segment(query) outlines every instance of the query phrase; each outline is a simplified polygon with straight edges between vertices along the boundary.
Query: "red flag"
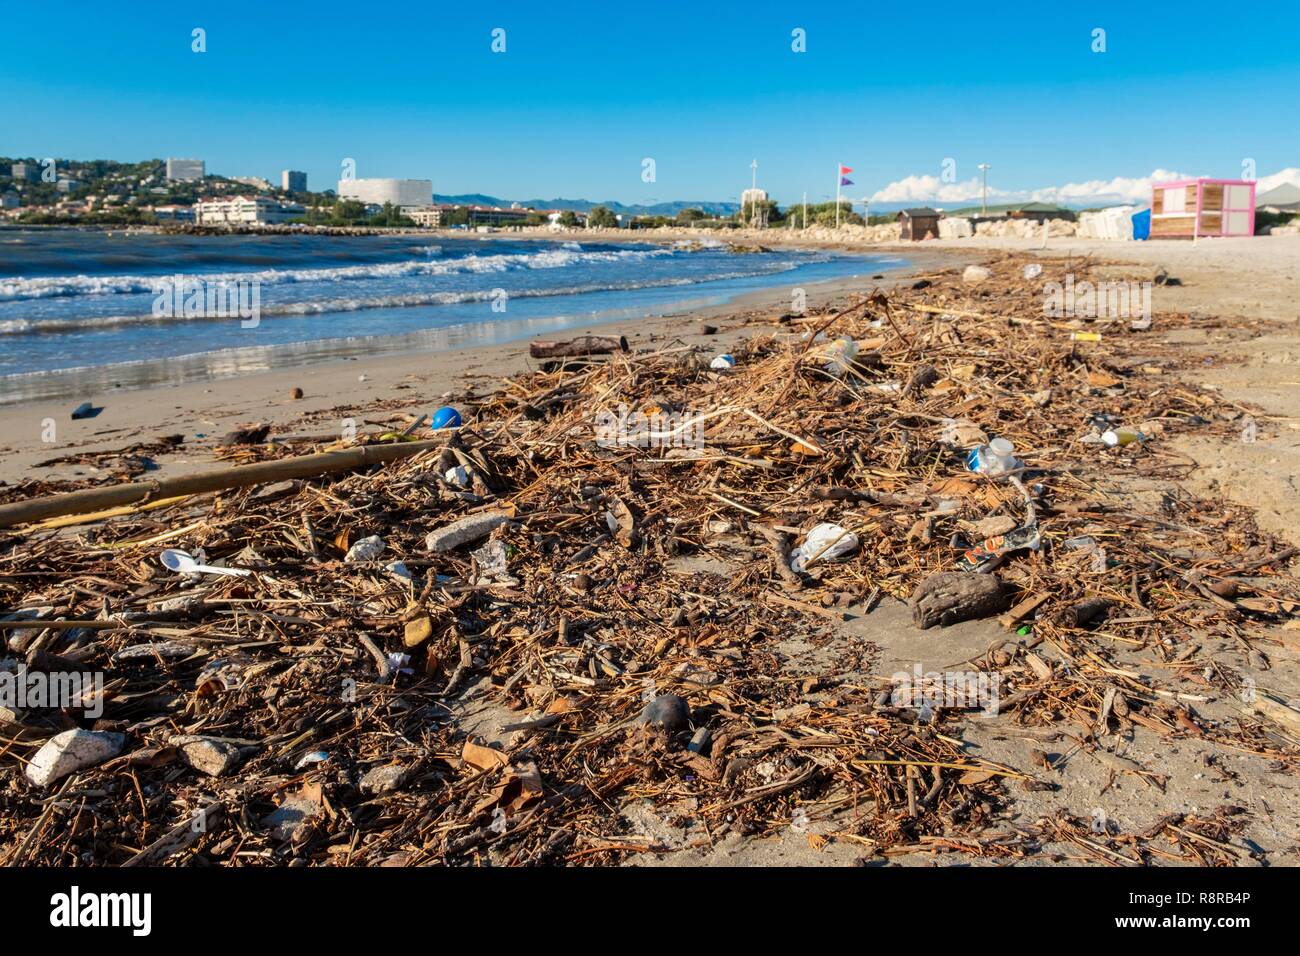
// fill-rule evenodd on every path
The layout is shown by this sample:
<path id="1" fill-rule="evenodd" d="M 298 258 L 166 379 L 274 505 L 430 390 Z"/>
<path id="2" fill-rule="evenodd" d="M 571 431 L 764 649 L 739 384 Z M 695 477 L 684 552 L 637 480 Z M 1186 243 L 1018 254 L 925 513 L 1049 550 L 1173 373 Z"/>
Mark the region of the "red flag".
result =
<path id="1" fill-rule="evenodd" d="M 840 165 L 840 171 L 841 175 L 852 173 L 853 169 L 851 167 Z"/>

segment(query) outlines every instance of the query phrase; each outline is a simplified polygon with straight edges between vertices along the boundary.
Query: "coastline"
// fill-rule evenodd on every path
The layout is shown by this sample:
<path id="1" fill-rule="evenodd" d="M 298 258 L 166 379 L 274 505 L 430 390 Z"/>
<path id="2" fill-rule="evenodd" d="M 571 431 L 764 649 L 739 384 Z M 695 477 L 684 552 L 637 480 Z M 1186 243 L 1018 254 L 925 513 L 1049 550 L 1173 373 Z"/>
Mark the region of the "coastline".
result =
<path id="1" fill-rule="evenodd" d="M 748 271 L 740 252 L 758 249 L 749 243 L 727 254 L 709 248 L 712 260 L 735 260 L 735 272 L 634 282 L 625 277 L 605 286 L 600 279 L 575 277 L 576 288 L 506 290 L 505 296 L 521 295 L 521 307 L 473 309 L 473 302 L 486 303 L 486 285 L 473 296 L 458 288 L 425 296 L 399 290 L 368 305 L 383 307 L 366 312 L 340 289 L 337 316 L 325 315 L 319 324 L 302 321 L 313 311 L 334 312 L 332 308 L 310 309 L 282 303 L 263 309 L 267 337 L 231 336 L 228 327 L 175 325 L 171 346 L 134 351 L 129 338 L 110 336 L 93 352 L 100 321 L 106 333 L 137 328 L 158 338 L 147 319 L 138 324 L 123 317 L 101 318 L 89 302 L 91 319 L 66 312 L 50 325 L 53 331 L 84 326 L 92 335 L 57 349 L 45 347 L 37 358 L 6 365 L 0 380 L 0 407 L 61 402 L 103 401 L 124 391 L 192 381 L 207 381 L 346 360 L 484 347 L 530 337 L 558 337 L 584 326 L 638 321 L 642 318 L 729 305 L 766 289 L 806 288 L 829 280 L 897 270 L 907 261 L 898 255 L 863 250 L 829 251 L 810 257 L 812 250 L 789 248 L 786 262 L 777 270 Z M 679 244 L 665 240 L 642 242 L 615 238 L 593 243 L 570 254 L 578 258 L 659 255 L 663 249 L 680 251 Z M 508 246 L 516 251 L 536 242 L 560 249 L 553 235 L 528 235 Z M 493 249 L 487 258 L 520 258 L 520 252 L 503 254 Z M 475 242 L 458 239 L 460 249 L 478 249 Z M 617 245 L 619 253 L 596 251 L 605 245 Z M 692 256 L 679 257 L 688 270 Z"/>
<path id="2" fill-rule="evenodd" d="M 1155 288 L 1154 309 L 1213 320 L 1236 317 L 1266 324 L 1248 337 L 1213 328 L 1186 329 L 1157 343 L 1176 346 L 1187 377 L 1216 388 L 1245 408 L 1255 405 L 1270 434 L 1253 445 L 1239 444 L 1230 455 L 1215 443 L 1182 438 L 1176 447 L 1197 465 L 1186 480 L 1197 493 L 1219 494 L 1256 510 L 1260 524 L 1288 537 L 1300 522 L 1300 503 L 1293 476 L 1300 473 L 1300 398 L 1295 367 L 1300 360 L 1300 236 L 1185 242 L 1122 243 L 1059 237 L 1043 248 L 1037 240 L 996 239 L 932 240 L 921 243 L 882 245 L 767 236 L 762 243 L 900 255 L 912 263 L 868 284 L 846 278 L 808 285 L 808 307 L 814 310 L 876 284 L 886 289 L 908 277 L 1016 255 L 1106 263 L 1102 271 L 1116 278 L 1148 280 L 1156 268 L 1165 267 L 1183 283 Z M 508 374 L 536 365 L 528 356 L 527 338 L 489 345 L 336 361 L 209 381 L 185 382 L 110 393 L 98 418 L 70 422 L 68 415 L 76 401 L 31 402 L 0 406 L 0 482 L 11 484 L 40 477 L 54 482 L 111 480 L 106 471 L 84 463 L 41 464 L 78 455 L 90 456 L 182 433 L 186 442 L 157 459 L 151 477 L 189 473 L 218 465 L 211 452 L 218 438 L 239 425 L 270 423 L 273 437 L 337 433 L 342 418 L 354 418 L 360 430 L 378 430 L 380 421 L 398 423 L 447 403 L 443 396 L 483 395 Z M 767 313 L 788 311 L 789 284 L 741 294 L 724 304 L 651 317 L 580 323 L 557 337 L 618 330 L 637 349 L 672 341 L 722 352 L 755 330 L 745 322 Z M 626 242 L 625 234 L 613 232 L 583 237 L 584 242 Z M 719 328 L 717 336 L 703 336 L 699 328 L 705 319 Z M 55 423 L 56 441 L 41 440 L 48 422 Z M 545 230 L 513 236 L 553 240 Z M 646 241 L 673 242 L 678 236 L 645 237 Z M 301 401 L 288 398 L 295 386 L 306 393 Z"/>
<path id="3" fill-rule="evenodd" d="M 260 422 L 270 424 L 276 437 L 339 432 L 344 418 L 354 419 L 359 431 L 373 430 L 378 419 L 431 413 L 448 393 L 483 393 L 505 376 L 538 364 L 528 356 L 529 333 L 502 343 L 330 360 L 227 377 L 115 390 L 91 397 L 105 409 L 95 418 L 72 421 L 68 413 L 81 402 L 64 400 L 21 402 L 0 406 L 0 482 L 16 482 L 39 475 L 49 481 L 87 480 L 102 475 L 93 465 L 70 463 L 40 466 L 45 461 L 80 454 L 93 454 L 155 440 L 158 436 L 181 434 L 186 440 L 171 454 L 155 458 L 158 467 L 150 477 L 173 476 L 214 466 L 211 450 L 219 438 L 237 427 Z M 567 338 L 589 332 L 626 334 L 632 349 L 656 347 L 670 341 L 724 351 L 749 333 L 747 319 L 789 311 L 791 283 L 740 294 L 726 302 L 661 315 L 576 323 L 555 336 Z M 916 275 L 950 267 L 968 258 L 947 251 L 907 250 L 908 265 L 881 273 L 882 279 L 843 277 L 805 286 L 809 309 L 879 286 L 885 288 Z M 719 329 L 716 335 L 705 336 L 700 328 L 706 320 Z M 289 398 L 293 388 L 302 388 L 303 399 Z M 44 441 L 53 422 L 55 441 Z M 615 235 L 606 241 L 627 241 Z"/>

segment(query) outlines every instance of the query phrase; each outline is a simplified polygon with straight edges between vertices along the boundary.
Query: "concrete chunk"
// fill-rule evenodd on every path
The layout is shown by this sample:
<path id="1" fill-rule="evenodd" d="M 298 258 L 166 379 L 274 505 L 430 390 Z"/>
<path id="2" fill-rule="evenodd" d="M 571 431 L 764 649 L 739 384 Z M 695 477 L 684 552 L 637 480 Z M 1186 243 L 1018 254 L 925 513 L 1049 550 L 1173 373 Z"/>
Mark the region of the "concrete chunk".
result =
<path id="1" fill-rule="evenodd" d="M 508 515 L 501 513 L 488 513 L 468 516 L 429 533 L 426 538 L 426 549 L 435 552 L 446 552 L 484 537 L 509 519 Z"/>

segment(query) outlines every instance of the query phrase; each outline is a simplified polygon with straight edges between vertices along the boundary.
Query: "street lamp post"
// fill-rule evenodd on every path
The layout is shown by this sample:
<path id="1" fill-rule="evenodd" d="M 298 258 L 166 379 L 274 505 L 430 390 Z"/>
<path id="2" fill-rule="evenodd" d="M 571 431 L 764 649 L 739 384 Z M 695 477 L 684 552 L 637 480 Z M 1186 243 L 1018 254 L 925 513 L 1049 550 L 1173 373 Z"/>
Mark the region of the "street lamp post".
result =
<path id="1" fill-rule="evenodd" d="M 982 215 L 987 215 L 987 173 L 990 168 L 990 164 L 982 163 L 978 167 L 982 172 L 983 176 L 982 197 Z"/>

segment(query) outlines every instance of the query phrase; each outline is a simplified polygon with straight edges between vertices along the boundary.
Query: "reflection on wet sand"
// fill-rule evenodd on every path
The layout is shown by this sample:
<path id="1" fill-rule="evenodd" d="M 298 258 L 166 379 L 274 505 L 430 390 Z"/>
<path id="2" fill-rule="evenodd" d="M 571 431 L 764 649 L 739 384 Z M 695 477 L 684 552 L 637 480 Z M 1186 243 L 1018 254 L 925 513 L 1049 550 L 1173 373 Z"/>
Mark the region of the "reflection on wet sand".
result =
<path id="1" fill-rule="evenodd" d="M 436 352 L 496 344 L 539 334 L 623 319 L 645 317 L 645 307 L 574 315 L 522 318 L 460 324 L 399 335 L 335 338 L 273 346 L 242 347 L 162 359 L 89 366 L 0 377 L 0 404 L 81 398 L 111 391 L 234 377 L 281 368 L 318 364 L 342 359 L 416 352 Z M 673 303 L 671 311 L 684 311 L 723 303 L 727 298 L 726 294 Z"/>

